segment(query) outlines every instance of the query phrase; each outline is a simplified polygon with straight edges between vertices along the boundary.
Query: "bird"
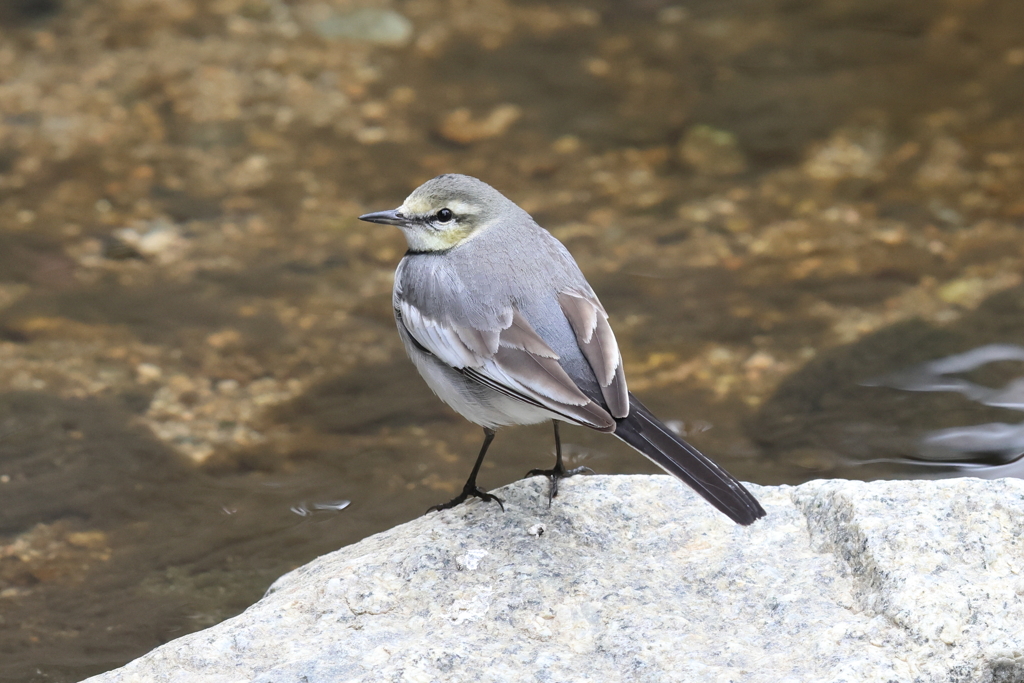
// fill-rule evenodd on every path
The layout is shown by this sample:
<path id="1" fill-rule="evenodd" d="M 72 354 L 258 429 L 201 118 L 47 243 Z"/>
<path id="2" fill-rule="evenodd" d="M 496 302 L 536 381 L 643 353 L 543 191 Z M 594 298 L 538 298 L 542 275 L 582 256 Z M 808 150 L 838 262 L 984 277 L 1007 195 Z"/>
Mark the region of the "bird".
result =
<path id="1" fill-rule="evenodd" d="M 430 388 L 443 402 L 484 431 L 484 441 L 461 494 L 427 511 L 450 509 L 473 497 L 498 503 L 504 511 L 503 501 L 477 486 L 479 470 L 498 427 L 554 422 L 556 461 L 552 468 L 532 470 L 526 476 L 544 475 L 550 480 L 549 501 L 558 493 L 558 480 L 581 473 L 588 468 L 565 469 L 558 426 L 563 422 L 612 434 L 682 481 L 737 524 L 748 525 L 767 514 L 756 499 L 738 480 L 673 432 L 627 389 L 622 358 L 606 311 L 567 248 L 519 206 L 482 180 L 462 174 L 443 174 L 421 184 L 398 208 L 359 215 L 361 221 L 397 226 L 404 234 L 408 247 L 395 272 L 392 301 L 398 332 L 410 359 Z"/>

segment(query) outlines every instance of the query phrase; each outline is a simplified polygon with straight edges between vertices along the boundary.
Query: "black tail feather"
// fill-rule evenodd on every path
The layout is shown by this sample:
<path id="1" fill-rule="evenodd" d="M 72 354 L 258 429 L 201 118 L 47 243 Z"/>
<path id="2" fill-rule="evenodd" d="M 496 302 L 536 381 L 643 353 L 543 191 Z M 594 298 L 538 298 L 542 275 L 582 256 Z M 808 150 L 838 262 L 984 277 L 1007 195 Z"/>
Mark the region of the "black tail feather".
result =
<path id="1" fill-rule="evenodd" d="M 667 472 L 675 476 L 690 486 L 716 508 L 740 525 L 748 525 L 767 514 L 749 491 L 731 475 L 678 436 L 667 427 L 630 393 L 630 411 L 627 417 L 618 420 L 614 434 L 647 457 Z"/>

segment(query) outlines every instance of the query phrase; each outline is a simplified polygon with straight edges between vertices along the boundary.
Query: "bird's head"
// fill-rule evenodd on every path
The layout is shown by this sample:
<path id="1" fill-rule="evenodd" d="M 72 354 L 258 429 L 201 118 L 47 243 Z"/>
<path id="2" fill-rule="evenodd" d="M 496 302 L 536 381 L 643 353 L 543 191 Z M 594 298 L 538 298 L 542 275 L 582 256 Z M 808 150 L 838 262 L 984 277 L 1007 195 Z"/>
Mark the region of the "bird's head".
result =
<path id="1" fill-rule="evenodd" d="M 397 226 L 402 230 L 412 252 L 433 252 L 446 251 L 474 237 L 511 211 L 520 211 L 517 206 L 489 185 L 473 177 L 455 174 L 447 174 L 431 179 L 413 191 L 397 209 L 360 215 L 360 220 Z"/>

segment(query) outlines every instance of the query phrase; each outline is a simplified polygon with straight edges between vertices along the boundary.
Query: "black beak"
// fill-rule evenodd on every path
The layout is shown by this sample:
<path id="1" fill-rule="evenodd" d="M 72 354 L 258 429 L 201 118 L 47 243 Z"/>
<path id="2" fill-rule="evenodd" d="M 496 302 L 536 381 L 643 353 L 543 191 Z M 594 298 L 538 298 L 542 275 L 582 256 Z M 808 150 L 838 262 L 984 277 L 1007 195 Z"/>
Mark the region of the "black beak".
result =
<path id="1" fill-rule="evenodd" d="M 401 226 L 408 224 L 408 220 L 396 209 L 365 214 L 358 218 L 364 221 L 382 224 Z"/>

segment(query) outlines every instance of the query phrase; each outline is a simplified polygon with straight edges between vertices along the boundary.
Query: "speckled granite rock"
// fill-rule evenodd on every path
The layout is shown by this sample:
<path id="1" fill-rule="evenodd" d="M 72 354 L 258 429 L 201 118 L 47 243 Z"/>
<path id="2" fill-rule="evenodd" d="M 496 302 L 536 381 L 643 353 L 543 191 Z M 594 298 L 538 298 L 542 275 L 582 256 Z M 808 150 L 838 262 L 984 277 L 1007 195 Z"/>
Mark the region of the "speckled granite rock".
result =
<path id="1" fill-rule="evenodd" d="M 238 617 L 170 643 L 120 669 L 91 679 L 93 683 L 163 682 L 516 681 L 1019 681 L 1024 680 L 1024 481 L 955 480 L 878 482 L 818 481 L 797 487 L 755 488 L 769 515 L 748 529 L 733 525 L 668 476 L 594 476 L 570 479 L 550 510 L 544 499 L 546 483 L 534 478 L 502 489 L 508 512 L 481 503 L 423 517 L 321 558 L 279 579 L 265 598 Z"/>

